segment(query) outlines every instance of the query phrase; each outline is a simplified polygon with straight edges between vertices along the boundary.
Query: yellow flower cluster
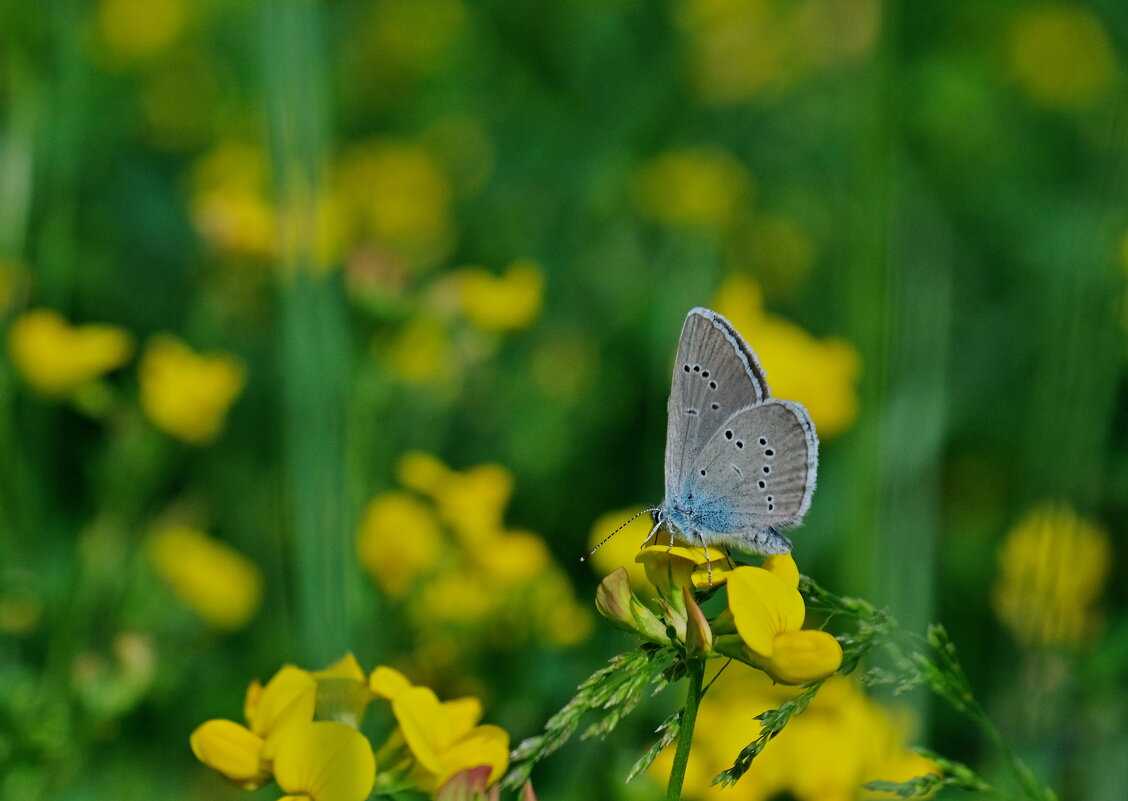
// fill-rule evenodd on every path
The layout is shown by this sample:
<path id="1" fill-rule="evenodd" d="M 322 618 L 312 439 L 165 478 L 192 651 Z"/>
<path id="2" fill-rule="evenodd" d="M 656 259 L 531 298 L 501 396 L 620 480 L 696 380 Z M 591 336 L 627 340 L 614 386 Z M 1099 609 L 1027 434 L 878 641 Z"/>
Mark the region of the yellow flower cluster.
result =
<path id="1" fill-rule="evenodd" d="M 287 664 L 264 687 L 256 681 L 249 686 L 244 707 L 245 725 L 220 719 L 206 721 L 191 734 L 190 743 L 197 758 L 242 789 L 254 790 L 273 780 L 287 795 L 299 795 L 312 801 L 361 801 L 368 798 L 378 781 L 410 786 L 441 798 L 443 786 L 464 773 L 486 768 L 486 786 L 494 784 L 508 765 L 509 735 L 497 726 L 479 724 L 483 708 L 475 697 L 441 702 L 429 688 L 412 685 L 406 677 L 389 667 L 378 667 L 367 678 L 351 653 L 326 670 L 312 673 Z M 389 765 L 378 774 L 378 761 L 367 738 L 357 730 L 368 704 L 377 699 L 389 702 L 398 727 L 380 751 L 380 765 Z"/>
<path id="2" fill-rule="evenodd" d="M 201 445 L 212 441 L 220 431 L 230 407 L 241 392 L 245 382 L 245 372 L 241 362 L 232 356 L 224 354 L 198 354 L 174 337 L 160 334 L 148 342 L 139 367 L 140 397 L 142 408 L 151 421 L 164 431 L 190 444 Z"/>
<path id="3" fill-rule="evenodd" d="M 759 286 L 750 279 L 734 276 L 726 281 L 715 296 L 713 308 L 728 318 L 753 346 L 763 366 L 773 395 L 800 402 L 808 409 L 821 439 L 830 439 L 842 433 L 852 425 L 858 413 L 857 381 L 860 369 L 860 357 L 855 347 L 847 341 L 835 338 L 819 340 L 789 321 L 766 313 Z"/>
<path id="4" fill-rule="evenodd" d="M 416 452 L 403 455 L 398 466 L 399 481 L 411 492 L 389 491 L 376 496 L 368 506 L 357 540 L 360 562 L 389 597 L 403 601 L 422 639 L 437 638 L 449 644 L 452 637 L 466 649 L 487 643 L 503 647 L 532 633 L 555 645 L 571 645 L 584 639 L 591 630 L 591 615 L 575 601 L 569 581 L 552 558 L 542 538 L 530 532 L 507 529 L 502 518 L 514 484 L 510 473 L 498 465 L 485 464 L 456 472 L 431 455 Z"/>
<path id="5" fill-rule="evenodd" d="M 464 267 L 455 274 L 458 281 L 463 314 L 471 323 L 484 331 L 503 333 L 527 328 L 536 318 L 541 308 L 544 286 L 543 272 L 538 264 L 528 259 L 513 262 L 502 276 L 495 276 L 486 270 L 475 267 Z"/>
<path id="6" fill-rule="evenodd" d="M 9 350 L 15 365 L 28 384 L 44 395 L 55 397 L 67 397 L 85 384 L 126 363 L 132 355 L 134 344 L 133 337 L 122 329 L 107 325 L 89 325 L 71 326 L 59 313 L 46 309 L 33 309 L 19 316 L 11 325 L 8 338 Z"/>
<path id="7" fill-rule="evenodd" d="M 221 254 L 261 261 L 272 258 L 308 241 L 315 265 L 319 270 L 334 266 L 361 243 L 376 248 L 386 273 L 414 273 L 434 266 L 450 255 L 456 240 L 456 228 L 453 217 L 453 188 L 442 164 L 421 144 L 391 140 L 379 140 L 353 147 L 335 159 L 324 185 L 312 201 L 312 220 L 306 209 L 295 209 L 292 215 L 272 200 L 268 160 L 263 148 L 238 141 L 223 142 L 196 164 L 193 175 L 192 216 L 198 232 Z"/>
<path id="8" fill-rule="evenodd" d="M 263 585 L 262 573 L 257 564 L 228 545 L 196 529 L 185 526 L 172 526 L 155 531 L 148 544 L 148 557 L 157 572 L 169 585 L 174 595 L 217 629 L 232 631 L 243 627 L 255 616 L 261 604 Z"/>
<path id="9" fill-rule="evenodd" d="M 96 25 L 101 43 L 115 62 L 124 64 L 149 60 L 167 51 L 182 35 L 189 17 L 188 3 L 183 0 L 101 0 L 97 10 Z"/>
<path id="10" fill-rule="evenodd" d="M 876 39 L 880 10 L 876 0 L 812 0 L 802 3 L 780 3 L 773 0 L 684 0 L 680 5 L 680 21 L 687 38 L 690 67 L 698 92 L 705 101 L 717 104 L 737 103 L 752 98 L 772 98 L 815 72 L 856 62 L 870 52 Z"/>
<path id="11" fill-rule="evenodd" d="M 479 360 L 489 355 L 495 343 L 493 337 L 512 333 L 529 327 L 537 318 L 543 305 L 545 276 L 540 265 L 529 259 L 520 259 L 510 264 L 503 274 L 497 275 L 481 267 L 465 266 L 448 273 L 432 284 L 426 307 L 410 318 L 391 341 L 374 346 L 374 353 L 398 379 L 409 384 L 451 388 Z"/>
<path id="12" fill-rule="evenodd" d="M 608 621 L 658 643 L 670 642 L 670 631 L 689 652 L 701 656 L 728 656 L 760 669 L 782 684 L 803 684 L 829 676 L 841 666 L 842 650 L 836 638 L 821 630 L 802 630 L 806 608 L 798 589 L 799 571 L 790 555 L 769 556 L 760 567 L 726 566 L 727 556 L 720 548 L 702 549 L 658 544 L 645 546 L 637 556 L 656 591 L 660 615 L 633 593 L 626 569 L 620 567 L 605 578 L 597 590 L 596 607 Z M 708 621 L 693 597 L 693 588 L 727 584 L 728 608 Z"/>
<path id="13" fill-rule="evenodd" d="M 775 685 L 755 672 L 729 670 L 720 675 L 701 702 L 682 797 L 699 801 L 725 801 L 737 793 L 741 801 L 763 801 L 784 796 L 801 801 L 858 801 L 891 797 L 863 789 L 860 785 L 874 780 L 897 781 L 940 771 L 933 762 L 908 750 L 903 743 L 904 735 L 889 712 L 867 697 L 855 681 L 839 677 L 829 678 L 802 714 L 792 719 L 779 735 L 770 741 L 735 789 L 710 786 L 713 778 L 732 764 L 737 754 L 755 737 L 755 718 L 790 698 L 796 691 Z M 661 782 L 669 775 L 673 748 L 667 748 L 652 765 L 651 775 Z"/>
<path id="14" fill-rule="evenodd" d="M 1099 526 L 1082 518 L 1067 506 L 1047 503 L 1033 509 L 1009 532 L 999 551 L 1000 574 L 994 587 L 993 604 L 996 614 L 1022 645 L 1029 647 L 1075 647 L 1090 639 L 1099 629 L 1101 621 L 1095 604 L 1104 586 L 1111 563 L 1111 548 L 1107 532 Z"/>
<path id="15" fill-rule="evenodd" d="M 1112 44 L 1100 20 L 1089 10 L 1078 5 L 1053 3 L 1028 5 L 1021 8 L 1010 22 L 1009 51 L 1011 72 L 1017 84 L 1034 103 L 1050 108 L 1065 110 L 1082 110 L 1093 106 L 1111 90 L 1118 71 Z"/>
<path id="16" fill-rule="evenodd" d="M 668 152 L 643 165 L 634 179 L 634 199 L 640 213 L 646 218 L 667 225 L 722 232 L 729 228 L 751 195 L 752 179 L 739 161 L 722 150 L 699 148 Z"/>

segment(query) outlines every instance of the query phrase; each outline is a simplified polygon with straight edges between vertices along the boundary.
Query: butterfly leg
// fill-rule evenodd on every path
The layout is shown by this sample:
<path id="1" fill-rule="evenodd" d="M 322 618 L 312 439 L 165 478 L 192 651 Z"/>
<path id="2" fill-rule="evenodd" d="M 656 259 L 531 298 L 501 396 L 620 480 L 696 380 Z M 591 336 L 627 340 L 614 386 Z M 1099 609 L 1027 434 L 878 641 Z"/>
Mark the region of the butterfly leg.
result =
<path id="1" fill-rule="evenodd" d="M 706 540 L 700 532 L 696 532 L 699 539 L 704 550 L 706 559 L 707 571 L 709 585 L 712 586 L 713 581 L 712 580 L 711 557 Z"/>
<path id="2" fill-rule="evenodd" d="M 640 549 L 646 546 L 649 541 L 653 538 L 662 524 L 663 520 L 657 520 L 654 525 L 643 542 L 640 546 Z"/>

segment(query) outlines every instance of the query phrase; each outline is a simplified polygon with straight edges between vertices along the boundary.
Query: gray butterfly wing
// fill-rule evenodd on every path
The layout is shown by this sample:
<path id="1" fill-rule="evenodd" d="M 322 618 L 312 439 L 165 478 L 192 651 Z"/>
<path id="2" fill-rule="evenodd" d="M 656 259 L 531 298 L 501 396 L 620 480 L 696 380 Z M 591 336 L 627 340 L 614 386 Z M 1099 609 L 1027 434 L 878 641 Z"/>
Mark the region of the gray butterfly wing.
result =
<path id="1" fill-rule="evenodd" d="M 796 525 L 808 510 L 816 481 L 819 442 L 812 422 L 804 407 L 792 401 L 771 399 L 740 411 L 724 422 L 693 461 L 689 478 L 702 505 L 701 521 L 716 541 L 746 546 L 764 543 L 764 529 Z"/>
<path id="2" fill-rule="evenodd" d="M 675 362 L 668 405 L 668 426 L 665 460 L 665 476 L 667 498 L 682 485 L 693 461 L 722 424 L 741 408 L 759 403 L 768 397 L 769 393 L 764 373 L 755 354 L 727 319 L 708 309 L 697 307 L 688 312 L 681 334 Z"/>

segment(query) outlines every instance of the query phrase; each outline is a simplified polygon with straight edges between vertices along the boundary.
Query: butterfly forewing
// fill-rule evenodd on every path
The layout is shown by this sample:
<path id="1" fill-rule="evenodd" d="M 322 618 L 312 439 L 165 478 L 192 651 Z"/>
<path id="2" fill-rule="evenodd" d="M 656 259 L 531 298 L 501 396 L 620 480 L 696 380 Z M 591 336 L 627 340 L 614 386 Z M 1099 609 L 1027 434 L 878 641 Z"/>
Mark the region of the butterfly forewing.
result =
<path id="1" fill-rule="evenodd" d="M 665 467 L 667 498 L 683 484 L 691 465 L 720 426 L 741 408 L 761 402 L 768 397 L 768 387 L 756 356 L 728 321 L 711 310 L 698 307 L 690 311 L 683 326 L 674 367 L 668 410 L 668 425 Z"/>
<path id="2" fill-rule="evenodd" d="M 788 401 L 771 399 L 738 412 L 721 425 L 693 460 L 689 480 L 698 488 L 708 488 L 703 494 L 719 507 L 726 510 L 729 533 L 738 536 L 770 526 L 783 527 L 797 523 L 807 511 L 814 488 L 818 454 L 818 442 L 810 417 L 801 405 Z"/>

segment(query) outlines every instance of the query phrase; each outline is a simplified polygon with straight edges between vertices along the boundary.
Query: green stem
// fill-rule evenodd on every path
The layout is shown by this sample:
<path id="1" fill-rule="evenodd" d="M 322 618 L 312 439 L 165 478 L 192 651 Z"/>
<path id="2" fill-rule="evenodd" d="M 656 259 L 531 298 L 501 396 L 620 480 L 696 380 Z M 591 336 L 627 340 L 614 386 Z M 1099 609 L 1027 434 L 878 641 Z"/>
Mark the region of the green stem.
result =
<path id="1" fill-rule="evenodd" d="M 667 801 L 680 801 L 683 782 L 690 754 L 698 708 L 702 692 L 705 667 L 705 659 L 692 659 L 687 662 L 687 676 L 689 683 L 687 698 L 682 717 L 678 738 L 678 742 L 666 794 Z"/>

